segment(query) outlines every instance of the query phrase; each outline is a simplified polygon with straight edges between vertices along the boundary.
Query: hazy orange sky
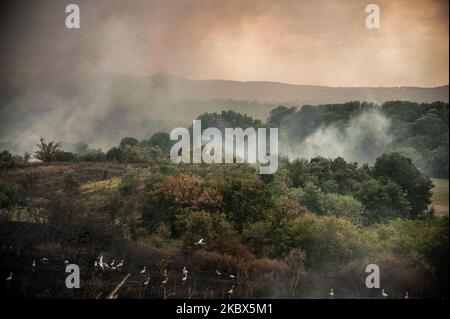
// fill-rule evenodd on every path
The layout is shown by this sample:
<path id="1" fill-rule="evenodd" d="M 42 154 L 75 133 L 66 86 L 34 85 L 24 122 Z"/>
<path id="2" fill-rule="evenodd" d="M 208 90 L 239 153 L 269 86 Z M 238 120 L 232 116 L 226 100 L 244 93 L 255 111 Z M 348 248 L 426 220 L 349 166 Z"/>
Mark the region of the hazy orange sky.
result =
<path id="1" fill-rule="evenodd" d="M 276 81 L 303 84 L 337 86 L 437 86 L 449 83 L 449 27 L 448 0 L 406 0 L 365 1 L 361 0 L 285 0 L 281 1 L 267 0 L 146 0 L 78 0 L 67 1 L 55 0 L 14 0 L 1 4 L 0 31 L 2 47 L 0 54 L 0 72 L 38 72 L 68 70 L 100 70 L 143 75 L 161 72 L 168 72 L 191 78 L 208 78 L 238 80 Z M 81 10 L 81 30 L 69 30 L 64 27 L 65 6 L 70 3 L 78 3 Z M 381 7 L 381 29 L 367 29 L 365 25 L 365 7 L 371 2 Z"/>

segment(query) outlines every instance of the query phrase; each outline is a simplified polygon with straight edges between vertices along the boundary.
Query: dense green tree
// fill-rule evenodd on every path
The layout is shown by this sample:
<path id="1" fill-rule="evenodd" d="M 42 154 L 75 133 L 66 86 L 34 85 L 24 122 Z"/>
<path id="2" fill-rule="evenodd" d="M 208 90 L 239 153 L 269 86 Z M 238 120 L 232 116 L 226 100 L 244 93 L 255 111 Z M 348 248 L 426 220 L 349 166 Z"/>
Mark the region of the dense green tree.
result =
<path id="1" fill-rule="evenodd" d="M 308 182 L 303 189 L 302 196 L 301 194 L 300 200 L 301 204 L 308 209 L 308 210 L 317 214 L 324 214 L 324 195 L 319 187 L 310 182 Z"/>
<path id="2" fill-rule="evenodd" d="M 245 225 L 262 219 L 269 210 L 275 206 L 270 191 L 265 183 L 264 183 L 259 179 L 252 179 L 232 178 L 221 186 L 218 190 L 222 195 L 224 206 L 224 210 L 228 217 L 234 224 L 237 230 L 242 231 Z"/>
<path id="3" fill-rule="evenodd" d="M 123 152 L 122 148 L 114 147 L 112 147 L 106 154 L 106 159 L 110 161 L 122 161 L 123 159 Z"/>
<path id="4" fill-rule="evenodd" d="M 433 186 L 430 178 L 419 171 L 414 165 L 410 159 L 398 153 L 392 153 L 390 154 L 385 154 L 378 158 L 376 161 L 373 172 L 375 178 L 386 182 L 391 181 L 400 186 L 405 193 L 407 199 L 411 206 L 411 217 L 415 218 L 423 215 L 431 202 L 431 190 Z"/>
<path id="5" fill-rule="evenodd" d="M 147 140 L 141 141 L 141 145 L 143 146 L 150 147 L 154 147 L 158 146 L 159 147 L 165 152 L 169 152 L 174 142 L 170 140 L 170 135 L 167 133 L 163 132 L 160 132 L 153 134 L 151 138 Z"/>
<path id="6" fill-rule="evenodd" d="M 382 182 L 374 179 L 370 179 L 362 183 L 354 196 L 363 203 L 367 210 L 366 211 L 364 221 L 367 224 L 382 222 L 400 217 L 410 217 L 411 206 L 406 197 L 405 191 L 397 184 L 391 181 Z"/>
<path id="7" fill-rule="evenodd" d="M 139 142 L 136 138 L 130 137 L 124 137 L 120 142 L 120 144 L 119 144 L 121 148 L 125 148 L 127 146 L 136 146 L 140 143 Z"/>

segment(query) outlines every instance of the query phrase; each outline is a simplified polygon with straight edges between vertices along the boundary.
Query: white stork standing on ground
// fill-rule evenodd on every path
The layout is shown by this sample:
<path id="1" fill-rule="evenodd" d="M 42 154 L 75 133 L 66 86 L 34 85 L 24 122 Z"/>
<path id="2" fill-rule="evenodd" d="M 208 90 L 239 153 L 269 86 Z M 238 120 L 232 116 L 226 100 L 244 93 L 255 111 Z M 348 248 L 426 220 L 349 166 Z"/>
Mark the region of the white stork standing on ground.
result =
<path id="1" fill-rule="evenodd" d="M 385 293 L 384 289 L 382 289 L 382 297 L 387 298 L 388 296 L 389 295 Z"/>
<path id="2" fill-rule="evenodd" d="M 330 297 L 333 298 L 334 298 L 334 297 L 335 293 L 334 295 L 334 290 L 335 289 L 331 288 L 329 294 Z"/>
<path id="3" fill-rule="evenodd" d="M 102 254 L 99 258 L 99 260 L 98 264 L 100 268 L 104 271 L 105 269 L 105 263 L 103 263 L 103 256 Z"/>
<path id="4" fill-rule="evenodd" d="M 231 288 L 227 293 L 230 298 L 233 294 L 234 292 L 234 285 L 232 285 Z"/>
<path id="5" fill-rule="evenodd" d="M 187 280 L 188 274 L 189 272 L 185 266 L 184 266 L 182 270 L 183 275 L 182 282 L 185 282 Z"/>

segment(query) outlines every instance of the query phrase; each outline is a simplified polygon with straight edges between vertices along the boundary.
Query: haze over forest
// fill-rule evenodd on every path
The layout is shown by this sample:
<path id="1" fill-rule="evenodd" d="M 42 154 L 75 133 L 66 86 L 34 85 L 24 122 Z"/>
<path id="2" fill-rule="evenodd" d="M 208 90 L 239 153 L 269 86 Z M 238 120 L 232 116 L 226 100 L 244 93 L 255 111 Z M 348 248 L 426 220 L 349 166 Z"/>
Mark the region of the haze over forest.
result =
<path id="1" fill-rule="evenodd" d="M 31 151 L 37 141 L 42 136 L 64 142 L 66 148 L 81 142 L 87 143 L 93 147 L 107 148 L 113 145 L 124 136 L 135 136 L 139 138 L 147 138 L 159 130 L 168 131 L 180 125 L 189 126 L 194 118 L 205 112 L 219 112 L 225 110 L 232 110 L 250 115 L 264 121 L 271 110 L 280 105 L 300 107 L 304 105 L 313 105 L 359 101 L 372 102 L 378 104 L 393 100 L 407 100 L 420 103 L 428 103 L 436 101 L 448 102 L 449 98 L 448 86 L 432 88 L 406 87 L 382 88 L 339 88 L 320 86 L 310 86 L 258 81 L 245 82 L 218 80 L 192 80 L 169 74 L 158 74 L 148 77 L 125 75 L 113 73 L 63 73 L 17 74 L 5 73 L 0 75 L 1 86 L 0 95 L 1 106 L 0 113 L 0 146 L 18 152 Z"/>

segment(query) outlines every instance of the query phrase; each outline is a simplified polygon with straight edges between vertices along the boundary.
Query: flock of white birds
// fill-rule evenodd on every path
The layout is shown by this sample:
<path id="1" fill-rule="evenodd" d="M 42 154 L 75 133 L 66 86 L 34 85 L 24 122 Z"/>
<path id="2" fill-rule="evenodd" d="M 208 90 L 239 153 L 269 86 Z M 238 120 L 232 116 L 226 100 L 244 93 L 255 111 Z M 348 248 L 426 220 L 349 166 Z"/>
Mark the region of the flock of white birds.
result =
<path id="1" fill-rule="evenodd" d="M 95 270 L 102 271 L 110 271 L 121 270 L 124 264 L 123 258 L 117 265 L 114 258 L 110 264 L 106 263 L 102 254 L 94 261 L 94 266 Z M 230 289 L 227 292 L 227 296 L 231 298 L 234 293 L 234 281 L 236 276 L 232 274 L 227 275 L 233 282 Z M 162 275 L 161 287 L 167 285 L 169 278 L 168 274 L 165 268 Z M 184 283 L 188 278 L 189 272 L 185 266 L 181 269 L 182 275 L 181 282 Z M 151 277 L 147 276 L 144 282 L 142 283 L 144 287 L 150 286 L 151 282 Z M 203 238 L 194 243 L 194 245 L 204 245 L 206 244 Z M 6 278 L 6 282 L 11 282 L 13 279 L 13 272 L 10 272 L 9 276 Z M 143 266 L 142 270 L 138 273 L 145 275 L 148 271 L 146 266 Z M 329 294 L 330 299 L 335 297 L 334 288 L 331 288 Z M 32 271 L 34 272 L 36 268 L 36 261 L 34 258 L 31 265 L 32 267 Z M 388 295 L 383 288 L 381 292 L 381 297 L 388 298 Z M 43 257 L 40 261 L 45 264 L 49 262 L 49 258 Z M 220 272 L 217 268 L 214 273 L 218 276 L 227 276 Z M 405 291 L 404 299 L 409 299 L 409 293 Z M 69 263 L 68 259 L 63 262 L 67 266 Z"/>

